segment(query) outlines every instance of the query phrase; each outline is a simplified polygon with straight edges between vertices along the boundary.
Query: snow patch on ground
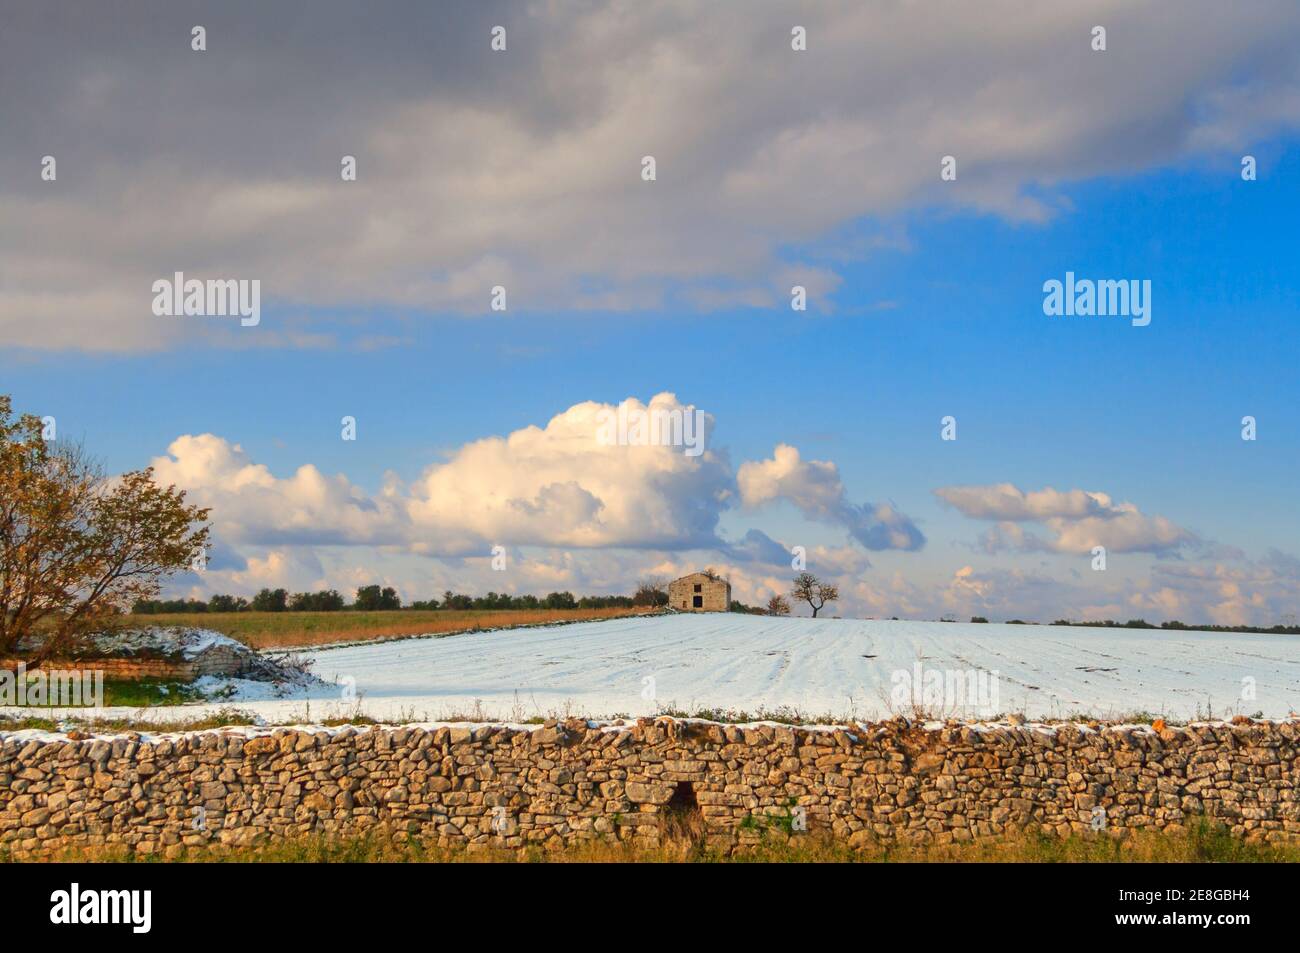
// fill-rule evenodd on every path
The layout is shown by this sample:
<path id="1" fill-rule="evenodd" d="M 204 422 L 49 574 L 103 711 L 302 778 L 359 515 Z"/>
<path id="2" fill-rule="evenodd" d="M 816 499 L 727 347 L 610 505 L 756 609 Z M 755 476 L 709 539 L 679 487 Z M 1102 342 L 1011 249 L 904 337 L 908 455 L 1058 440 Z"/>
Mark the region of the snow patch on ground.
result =
<path id="1" fill-rule="evenodd" d="M 140 657 L 194 660 L 210 649 L 223 646 L 238 655 L 253 655 L 253 650 L 241 643 L 213 630 L 198 627 L 163 625 L 148 625 L 115 630 L 90 637 L 97 648 L 105 657 Z"/>

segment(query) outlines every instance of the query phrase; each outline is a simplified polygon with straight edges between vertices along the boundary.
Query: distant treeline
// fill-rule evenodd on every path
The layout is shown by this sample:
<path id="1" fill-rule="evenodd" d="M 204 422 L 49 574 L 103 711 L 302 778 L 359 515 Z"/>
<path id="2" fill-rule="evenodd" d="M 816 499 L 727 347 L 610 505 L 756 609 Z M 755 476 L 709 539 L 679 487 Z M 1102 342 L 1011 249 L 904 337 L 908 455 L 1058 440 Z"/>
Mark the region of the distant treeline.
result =
<path id="1" fill-rule="evenodd" d="M 399 610 L 496 610 L 593 609 L 623 607 L 654 607 L 667 605 L 667 592 L 652 585 L 642 585 L 633 596 L 586 596 L 578 598 L 568 591 L 550 593 L 544 596 L 507 594 L 491 592 L 477 597 L 446 591 L 441 599 L 416 600 L 405 606 L 394 588 L 371 585 L 358 588 L 353 602 L 349 605 L 337 590 L 290 594 L 287 590 L 264 588 L 250 599 L 228 595 L 215 595 L 205 602 L 198 599 L 138 600 L 131 611 L 139 615 L 246 611 L 269 612 L 308 612 Z"/>
<path id="2" fill-rule="evenodd" d="M 1150 629 L 1267 634 L 1285 634 L 1300 635 L 1300 625 L 1289 625 L 1277 624 L 1270 627 L 1248 626 L 1243 625 L 1231 626 L 1200 624 L 1186 624 L 1176 620 L 1164 622 L 1157 625 L 1141 619 L 1134 619 L 1123 622 L 1114 620 L 1088 621 L 1057 620 L 1050 624 L 1057 626 L 1138 629 Z M 989 619 L 979 616 L 971 617 L 971 623 L 987 623 Z M 1017 619 L 1011 619 L 1006 624 L 1038 624 Z M 946 618 L 940 621 L 956 621 Z"/>
<path id="3" fill-rule="evenodd" d="M 1290 625 L 1276 624 L 1270 627 L 1248 626 L 1241 625 L 1231 626 L 1200 624 L 1186 624 L 1176 620 L 1166 622 L 1155 625 L 1139 618 L 1122 623 L 1114 620 L 1079 622 L 1064 620 L 1056 620 L 1052 625 L 1109 628 L 1184 630 L 1219 632 L 1231 632 L 1265 634 L 1300 634 L 1300 625 Z"/>

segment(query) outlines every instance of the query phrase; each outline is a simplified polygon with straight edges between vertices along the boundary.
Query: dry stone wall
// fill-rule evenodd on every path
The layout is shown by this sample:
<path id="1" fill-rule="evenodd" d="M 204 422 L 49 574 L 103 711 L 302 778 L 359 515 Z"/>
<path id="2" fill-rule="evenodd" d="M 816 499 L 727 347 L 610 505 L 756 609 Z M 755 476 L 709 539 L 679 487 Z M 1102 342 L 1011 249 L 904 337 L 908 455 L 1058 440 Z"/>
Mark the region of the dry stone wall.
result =
<path id="1" fill-rule="evenodd" d="M 0 735 L 0 850 L 21 858 L 72 847 L 116 845 L 147 853 L 175 853 L 187 845 L 246 845 L 313 832 L 348 835 L 377 829 L 416 832 L 439 844 L 480 848 L 558 847 L 595 838 L 656 844 L 670 814 L 698 810 L 708 844 L 727 851 L 822 830 L 857 845 L 875 838 L 957 842 L 1028 826 L 1063 834 L 1090 829 L 1101 816 L 1108 830 L 1174 829 L 1203 814 L 1247 838 L 1300 839 L 1300 722 L 1200 725 L 1182 728 L 984 725 L 916 726 L 900 721 L 833 729 L 646 719 L 624 727 L 573 721 L 532 728 L 485 725 L 323 729 L 226 730 L 163 736 Z"/>
<path id="2" fill-rule="evenodd" d="M 42 666 L 46 671 L 55 670 L 88 672 L 101 671 L 105 678 L 125 679 L 155 678 L 182 681 L 192 681 L 203 676 L 234 677 L 248 674 L 254 668 L 255 656 L 238 654 L 223 647 L 218 647 L 194 659 L 174 658 L 127 657 L 94 658 L 79 660 L 49 660 Z M 0 658 L 0 668 L 15 672 L 19 671 L 20 659 Z"/>

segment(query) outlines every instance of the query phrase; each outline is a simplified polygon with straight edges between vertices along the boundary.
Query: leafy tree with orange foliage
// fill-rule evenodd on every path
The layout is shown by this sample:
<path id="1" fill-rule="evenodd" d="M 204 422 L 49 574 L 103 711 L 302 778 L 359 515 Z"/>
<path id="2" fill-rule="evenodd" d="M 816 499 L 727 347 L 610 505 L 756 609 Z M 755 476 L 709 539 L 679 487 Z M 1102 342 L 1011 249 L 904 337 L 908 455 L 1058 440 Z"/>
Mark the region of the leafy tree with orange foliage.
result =
<path id="1" fill-rule="evenodd" d="M 71 658 L 86 650 L 86 636 L 104 629 L 111 618 L 129 609 L 135 601 L 157 595 L 161 578 L 188 567 L 208 544 L 207 509 L 184 505 L 185 492 L 154 483 L 152 467 L 108 479 L 79 446 L 45 441 L 41 419 L 32 415 L 13 416 L 11 398 L 0 394 L 0 656 L 21 658 L 34 668 L 47 658 Z"/>

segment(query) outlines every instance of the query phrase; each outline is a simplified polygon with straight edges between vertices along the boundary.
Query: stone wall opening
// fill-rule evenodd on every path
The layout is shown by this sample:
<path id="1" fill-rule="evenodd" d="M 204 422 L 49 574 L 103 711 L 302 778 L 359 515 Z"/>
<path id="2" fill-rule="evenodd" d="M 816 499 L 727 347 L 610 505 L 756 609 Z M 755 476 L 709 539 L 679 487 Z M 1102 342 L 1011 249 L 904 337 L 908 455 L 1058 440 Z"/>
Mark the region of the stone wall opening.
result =
<path id="1" fill-rule="evenodd" d="M 703 846 L 705 834 L 705 822 L 691 781 L 678 781 L 670 800 L 661 808 L 661 842 L 667 845 L 678 845 L 686 847 Z"/>

